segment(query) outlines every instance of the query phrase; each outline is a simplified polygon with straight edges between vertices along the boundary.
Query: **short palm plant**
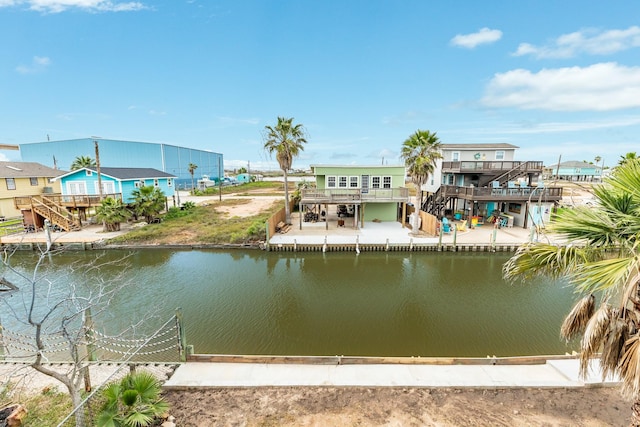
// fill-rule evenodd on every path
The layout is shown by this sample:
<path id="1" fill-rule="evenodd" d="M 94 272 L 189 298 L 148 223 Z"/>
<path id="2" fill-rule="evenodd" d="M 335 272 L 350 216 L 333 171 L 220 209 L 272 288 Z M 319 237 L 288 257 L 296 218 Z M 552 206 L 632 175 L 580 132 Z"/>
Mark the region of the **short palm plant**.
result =
<path id="1" fill-rule="evenodd" d="M 623 392 L 629 397 L 634 399 L 632 426 L 640 425 L 640 161 L 627 161 L 615 170 L 612 176 L 601 185 L 594 188 L 594 194 L 598 202 L 595 207 L 581 207 L 560 212 L 550 226 L 551 231 L 566 239 L 566 243 L 558 245 L 535 243 L 522 246 L 504 266 L 503 271 L 506 278 L 527 278 L 537 275 L 545 275 L 551 277 L 565 277 L 582 297 L 567 316 L 561 328 L 561 336 L 568 340 L 581 335 L 580 358 L 581 375 L 585 377 L 591 367 L 590 363 L 593 358 L 599 358 L 602 378 L 615 374 L 621 379 Z"/>
<path id="2" fill-rule="evenodd" d="M 104 224 L 104 231 L 119 231 L 121 222 L 125 221 L 131 216 L 131 212 L 127 208 L 120 199 L 115 199 L 111 197 L 107 197 L 101 201 L 101 205 L 96 208 L 96 219 Z"/>
<path id="3" fill-rule="evenodd" d="M 105 402 L 98 416 L 96 423 L 97 427 L 141 427 L 155 425 L 168 410 L 168 405 L 160 396 L 161 384 L 153 375 L 147 372 L 130 373 L 120 381 L 112 383 L 103 390 L 103 395 Z"/>
<path id="4" fill-rule="evenodd" d="M 166 197 L 163 191 L 159 188 L 152 186 L 143 186 L 134 190 L 133 190 L 131 194 L 133 198 L 133 207 L 137 215 L 141 215 L 145 217 L 145 221 L 150 224 L 154 219 L 165 207 L 166 201 Z"/>

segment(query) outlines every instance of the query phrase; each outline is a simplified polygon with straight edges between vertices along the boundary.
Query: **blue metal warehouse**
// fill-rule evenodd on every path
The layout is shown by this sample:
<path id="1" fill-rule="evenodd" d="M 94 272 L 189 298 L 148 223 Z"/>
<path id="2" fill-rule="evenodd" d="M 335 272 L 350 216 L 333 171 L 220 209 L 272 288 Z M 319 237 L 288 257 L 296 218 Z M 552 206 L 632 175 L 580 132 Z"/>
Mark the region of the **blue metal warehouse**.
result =
<path id="1" fill-rule="evenodd" d="M 100 165 L 106 167 L 120 167 L 153 168 L 172 174 L 177 177 L 174 182 L 184 188 L 191 186 L 191 176 L 188 170 L 190 162 L 198 166 L 193 176 L 196 182 L 202 175 L 207 175 L 212 179 L 218 179 L 224 176 L 223 161 L 223 154 L 160 143 L 156 143 L 114 140 L 98 138 L 85 138 L 81 139 L 52 141 L 19 144 L 22 161 L 29 162 L 35 162 L 57 169 L 68 170 L 75 159 L 80 156 L 88 156 L 95 160 L 95 142 L 98 141 Z"/>

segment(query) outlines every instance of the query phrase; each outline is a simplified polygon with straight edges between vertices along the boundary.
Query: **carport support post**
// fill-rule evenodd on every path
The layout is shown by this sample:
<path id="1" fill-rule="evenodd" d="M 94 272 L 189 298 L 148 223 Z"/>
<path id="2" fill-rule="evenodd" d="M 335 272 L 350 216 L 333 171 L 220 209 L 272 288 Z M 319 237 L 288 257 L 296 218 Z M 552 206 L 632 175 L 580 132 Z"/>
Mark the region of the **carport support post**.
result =
<path id="1" fill-rule="evenodd" d="M 324 208 L 325 215 L 324 216 L 325 226 L 325 230 L 328 230 L 328 205 L 329 204 L 325 203 Z"/>
<path id="2" fill-rule="evenodd" d="M 303 205 L 301 201 L 299 204 L 299 229 L 302 230 L 302 222 L 303 218 L 302 218 L 304 214 L 303 209 Z"/>

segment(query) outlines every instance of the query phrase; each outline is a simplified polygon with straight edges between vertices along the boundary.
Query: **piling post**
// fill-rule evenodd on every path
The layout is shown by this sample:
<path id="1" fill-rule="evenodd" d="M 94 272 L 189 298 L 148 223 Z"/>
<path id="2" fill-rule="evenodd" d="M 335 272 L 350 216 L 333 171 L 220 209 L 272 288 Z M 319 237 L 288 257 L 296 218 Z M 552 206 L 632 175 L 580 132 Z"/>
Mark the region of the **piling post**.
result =
<path id="1" fill-rule="evenodd" d="M 295 239 L 294 238 L 293 247 L 294 252 L 297 252 L 297 239 Z"/>
<path id="2" fill-rule="evenodd" d="M 439 235 L 438 247 L 438 251 L 442 251 L 442 239 L 443 233 L 441 229 Z"/>
<path id="3" fill-rule="evenodd" d="M 327 237 L 325 234 L 324 243 L 322 248 L 322 252 L 325 253 L 327 250 Z"/>
<path id="4" fill-rule="evenodd" d="M 186 362 L 187 353 L 186 342 L 186 334 L 183 325 L 183 316 L 181 308 L 176 308 L 176 315 L 175 313 L 177 332 L 178 338 L 178 342 L 180 361 L 182 362 Z"/>
<path id="5" fill-rule="evenodd" d="M 356 254 L 359 254 L 360 253 L 359 244 L 359 235 L 357 235 L 356 238 L 356 244 L 355 248 Z"/>
<path id="6" fill-rule="evenodd" d="M 410 244 L 409 251 L 413 251 L 413 238 L 410 238 Z"/>
<path id="7" fill-rule="evenodd" d="M 495 227 L 492 234 L 491 242 L 491 246 L 493 251 L 495 252 L 496 242 L 497 234 L 497 230 Z"/>
<path id="8" fill-rule="evenodd" d="M 457 233 L 457 228 L 455 225 L 453 228 L 453 251 L 456 251 Z"/>
<path id="9" fill-rule="evenodd" d="M 389 251 L 389 238 L 386 239 L 385 251 Z"/>

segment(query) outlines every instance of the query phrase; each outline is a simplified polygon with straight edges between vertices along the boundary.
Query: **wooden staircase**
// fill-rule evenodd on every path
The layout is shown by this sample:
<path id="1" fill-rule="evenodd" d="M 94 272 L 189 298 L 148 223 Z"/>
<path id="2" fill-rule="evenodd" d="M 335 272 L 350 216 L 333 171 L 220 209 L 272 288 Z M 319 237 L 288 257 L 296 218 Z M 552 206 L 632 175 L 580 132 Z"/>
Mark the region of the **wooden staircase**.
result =
<path id="1" fill-rule="evenodd" d="M 435 193 L 428 195 L 423 204 L 421 208 L 422 211 L 429 213 L 437 217 L 442 217 L 446 208 L 447 203 L 450 201 L 453 196 L 448 196 L 446 193 L 446 186 L 441 186 Z"/>
<path id="2" fill-rule="evenodd" d="M 65 231 L 77 231 L 81 229 L 79 222 L 75 220 L 71 214 L 63 207 L 59 205 L 49 198 L 45 196 L 31 196 L 31 211 L 48 220 L 51 224 L 59 227 Z"/>
<path id="3" fill-rule="evenodd" d="M 531 171 L 531 167 L 528 162 L 522 162 L 513 168 L 499 175 L 483 179 L 477 186 L 481 187 L 489 185 L 493 182 L 498 181 L 500 186 L 504 187 L 508 181 L 511 181 L 524 176 L 528 175 Z"/>

